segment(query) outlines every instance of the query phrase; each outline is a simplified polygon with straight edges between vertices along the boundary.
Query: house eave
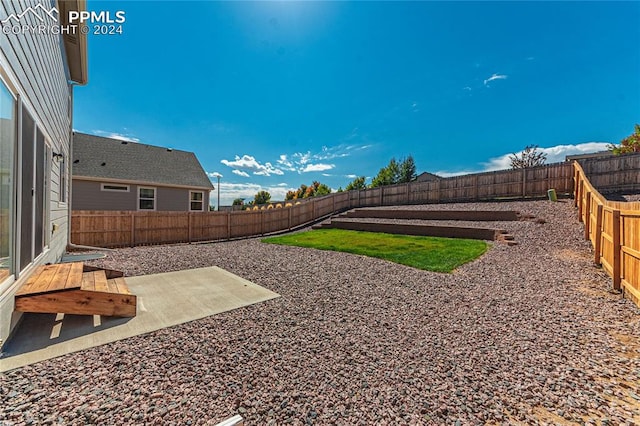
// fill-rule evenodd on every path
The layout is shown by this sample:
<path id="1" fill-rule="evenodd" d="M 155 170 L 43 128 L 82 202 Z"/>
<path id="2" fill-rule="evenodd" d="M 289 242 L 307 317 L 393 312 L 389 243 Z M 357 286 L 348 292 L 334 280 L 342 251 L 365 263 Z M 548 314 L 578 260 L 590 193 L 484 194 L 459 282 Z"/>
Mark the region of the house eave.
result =
<path id="1" fill-rule="evenodd" d="M 88 81 L 87 34 L 80 29 L 86 24 L 81 24 L 77 22 L 69 22 L 69 11 L 86 11 L 86 0 L 58 0 L 59 17 L 61 26 L 77 25 L 76 30 L 72 33 L 66 33 L 62 35 L 66 56 L 69 73 L 69 80 L 79 85 L 86 85 Z"/>

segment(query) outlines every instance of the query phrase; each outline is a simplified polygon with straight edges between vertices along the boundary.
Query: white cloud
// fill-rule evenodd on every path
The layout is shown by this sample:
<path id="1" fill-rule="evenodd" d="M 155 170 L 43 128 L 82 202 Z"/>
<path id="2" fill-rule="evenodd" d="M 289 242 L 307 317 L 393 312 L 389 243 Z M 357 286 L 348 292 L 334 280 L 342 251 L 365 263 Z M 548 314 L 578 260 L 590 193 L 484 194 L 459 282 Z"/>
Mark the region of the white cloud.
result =
<path id="1" fill-rule="evenodd" d="M 321 152 L 312 156 L 312 160 L 328 160 L 336 158 L 342 158 L 347 157 L 351 155 L 350 151 L 354 148 L 351 146 L 338 145 L 338 146 L 327 148 L 329 147 L 323 146 Z"/>
<path id="2" fill-rule="evenodd" d="M 603 142 L 589 142 L 580 144 L 558 145 L 546 148 L 540 148 L 539 150 L 547 154 L 546 164 L 565 161 L 566 156 L 571 155 L 591 153 L 607 150 L 609 143 Z M 478 170 L 446 171 L 438 171 L 434 173 L 443 177 L 448 177 L 481 172 L 510 169 L 511 167 L 509 156 L 514 153 L 509 153 L 496 157 L 492 158 L 482 164 L 482 168 Z M 516 151 L 517 154 L 522 151 Z"/>
<path id="3" fill-rule="evenodd" d="M 225 159 L 221 160 L 221 163 L 238 171 L 251 171 L 254 175 L 269 176 L 273 174 L 278 175 L 283 175 L 284 173 L 281 169 L 275 168 L 272 164 L 268 162 L 264 164 L 259 163 L 253 156 L 247 155 L 246 154 L 241 157 L 236 155 L 234 160 L 230 161 Z"/>
<path id="4" fill-rule="evenodd" d="M 141 139 L 131 136 L 133 135 L 105 131 L 99 130 L 92 130 L 93 134 L 103 137 L 129 142 L 135 143 L 139 143 Z"/>
<path id="5" fill-rule="evenodd" d="M 221 163 L 229 167 L 243 169 L 247 169 L 252 170 L 259 169 L 261 166 L 255 159 L 254 157 L 247 155 L 243 155 L 243 158 L 236 155 L 234 161 L 230 161 L 225 159 L 221 160 Z"/>
<path id="6" fill-rule="evenodd" d="M 247 177 L 251 174 L 258 176 L 284 175 L 286 171 L 301 173 L 316 172 L 326 171 L 335 168 L 335 164 L 328 163 L 327 160 L 348 157 L 354 152 L 365 150 L 373 146 L 372 144 L 364 145 L 348 144 L 341 144 L 333 147 L 322 146 L 320 152 L 314 153 L 310 151 L 288 154 L 280 154 L 274 165 L 270 162 L 261 163 L 253 156 L 245 154 L 241 157 L 236 155 L 233 160 L 222 159 L 221 163 L 233 169 L 232 172 L 237 175 Z"/>
<path id="7" fill-rule="evenodd" d="M 305 153 L 294 153 L 292 156 L 294 163 L 298 164 L 299 165 L 304 165 L 311 160 L 311 153 L 312 152 L 308 151 Z"/>
<path id="8" fill-rule="evenodd" d="M 218 177 L 222 178 L 223 176 L 223 175 L 217 172 L 207 172 L 207 175 L 212 178 L 216 178 Z"/>
<path id="9" fill-rule="evenodd" d="M 547 155 L 546 162 L 547 164 L 565 161 L 567 155 L 572 155 L 590 153 L 607 150 L 608 143 L 600 142 L 588 142 L 588 143 L 564 145 L 559 145 L 546 148 L 540 148 L 539 150 Z M 502 170 L 511 168 L 511 163 L 509 157 L 512 153 L 493 158 L 492 158 L 487 162 L 482 164 L 486 167 L 484 171 Z M 521 150 L 514 152 L 519 154 Z"/>
<path id="10" fill-rule="evenodd" d="M 283 175 L 284 173 L 281 169 L 275 168 L 270 162 L 266 162 L 261 170 L 253 172 L 254 175 L 266 176 L 270 176 L 272 174 L 279 175 Z"/>
<path id="11" fill-rule="evenodd" d="M 249 175 L 248 173 L 241 170 L 233 169 L 232 172 L 233 173 L 240 176 L 245 177 L 249 177 Z"/>
<path id="12" fill-rule="evenodd" d="M 373 144 L 364 145 L 348 144 L 341 144 L 333 147 L 322 146 L 320 152 L 312 153 L 311 151 L 301 152 L 297 152 L 290 155 L 281 154 L 278 163 L 283 169 L 290 171 L 295 171 L 302 173 L 324 171 L 332 169 L 336 166 L 325 162 L 337 158 L 343 158 L 351 156 L 353 153 L 371 148 Z"/>
<path id="13" fill-rule="evenodd" d="M 287 170 L 291 171 L 295 171 L 295 167 L 294 167 L 292 162 L 289 160 L 287 155 L 282 153 L 277 161 L 278 165 L 279 164 L 284 168 Z"/>
<path id="14" fill-rule="evenodd" d="M 301 170 L 302 173 L 313 172 L 319 172 L 332 169 L 336 166 L 332 164 L 327 164 L 319 163 L 317 164 L 308 164 L 302 169 Z"/>
<path id="15" fill-rule="evenodd" d="M 574 145 L 559 145 L 547 148 L 543 148 L 543 150 L 547 155 L 547 162 L 555 162 L 564 161 L 567 155 L 573 155 L 591 153 L 602 151 L 606 151 L 610 143 L 606 142 L 590 142 Z"/>
<path id="16" fill-rule="evenodd" d="M 484 85 L 488 87 L 488 83 L 495 80 L 507 79 L 508 77 L 507 75 L 495 74 L 495 72 L 492 76 L 487 79 L 484 80 Z"/>
<path id="17" fill-rule="evenodd" d="M 280 184 L 273 186 L 265 186 L 253 183 L 228 183 L 223 181 L 220 185 L 220 204 L 223 206 L 231 205 L 236 198 L 243 198 L 247 202 L 252 201 L 256 193 L 262 190 L 268 191 L 271 195 L 272 200 L 277 201 L 284 200 L 286 193 L 290 190 L 296 190 L 287 184 L 284 185 Z M 217 189 L 211 192 L 211 200 L 212 204 L 215 204 L 217 199 Z"/>
<path id="18" fill-rule="evenodd" d="M 344 176 L 351 179 L 354 179 L 358 177 L 358 176 L 354 174 L 351 174 Z"/>

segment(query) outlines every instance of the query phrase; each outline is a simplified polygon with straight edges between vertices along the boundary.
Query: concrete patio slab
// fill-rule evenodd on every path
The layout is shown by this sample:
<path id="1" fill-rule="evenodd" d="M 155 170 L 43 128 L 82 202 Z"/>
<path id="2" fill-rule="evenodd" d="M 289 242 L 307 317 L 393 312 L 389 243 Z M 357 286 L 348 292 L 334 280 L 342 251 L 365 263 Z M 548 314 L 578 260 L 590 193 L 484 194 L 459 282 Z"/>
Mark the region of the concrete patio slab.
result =
<path id="1" fill-rule="evenodd" d="M 138 298 L 137 316 L 133 318 L 124 318 L 54 314 L 26 314 L 11 340 L 6 345 L 0 357 L 0 372 L 9 370 L 74 352 L 191 321 L 279 297 L 277 294 L 217 267 L 196 269 L 125 278 L 130 289 Z"/>

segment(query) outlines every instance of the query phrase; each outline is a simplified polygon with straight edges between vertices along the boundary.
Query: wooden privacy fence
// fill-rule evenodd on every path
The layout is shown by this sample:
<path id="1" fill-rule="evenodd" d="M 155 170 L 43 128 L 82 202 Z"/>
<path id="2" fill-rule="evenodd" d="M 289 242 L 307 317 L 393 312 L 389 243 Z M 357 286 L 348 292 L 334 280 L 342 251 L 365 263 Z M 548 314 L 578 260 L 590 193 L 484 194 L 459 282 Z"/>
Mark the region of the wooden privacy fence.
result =
<path id="1" fill-rule="evenodd" d="M 574 162 L 575 204 L 578 209 L 579 220 L 584 223 L 585 239 L 590 240 L 594 249 L 594 262 L 599 265 L 612 277 L 614 289 L 621 290 L 640 307 L 640 202 L 618 202 L 606 200 L 590 181 L 581 165 Z M 608 185 L 602 185 L 609 188 L 620 186 L 607 179 Z M 640 173 L 636 169 L 635 174 L 636 184 Z M 626 182 L 621 184 L 628 188 L 631 182 Z M 620 171 L 630 176 L 629 171 Z"/>
<path id="2" fill-rule="evenodd" d="M 591 185 L 601 193 L 628 191 L 636 191 L 640 190 L 640 153 L 632 154 L 619 155 L 602 158 L 579 160 L 581 166 Z"/>
<path id="3" fill-rule="evenodd" d="M 306 224 L 335 213 L 356 207 L 470 201 L 545 196 L 548 189 L 555 188 L 558 193 L 570 193 L 573 189 L 573 169 L 570 163 L 558 163 L 529 169 L 499 171 L 444 178 L 431 182 L 414 182 L 377 188 L 336 193 L 310 199 L 290 207 L 250 211 L 208 212 L 196 213 L 176 212 L 88 211 L 72 211 L 71 240 L 74 244 L 103 247 L 115 247 L 171 243 L 223 240 L 261 235 L 287 230 Z"/>

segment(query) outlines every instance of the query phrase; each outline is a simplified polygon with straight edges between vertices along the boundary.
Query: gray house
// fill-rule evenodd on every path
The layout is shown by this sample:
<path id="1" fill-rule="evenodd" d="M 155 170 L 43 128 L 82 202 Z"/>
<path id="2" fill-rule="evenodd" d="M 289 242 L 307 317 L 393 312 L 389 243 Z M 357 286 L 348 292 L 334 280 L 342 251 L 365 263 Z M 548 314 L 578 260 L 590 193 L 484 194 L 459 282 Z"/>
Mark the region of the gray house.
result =
<path id="1" fill-rule="evenodd" d="M 433 174 L 428 172 L 424 172 L 420 174 L 419 174 L 415 180 L 417 182 L 433 182 L 441 179 L 441 177 L 435 174 Z"/>
<path id="2" fill-rule="evenodd" d="M 59 260 L 68 246 L 69 216 L 68 192 L 73 86 L 87 84 L 87 53 L 86 36 L 80 31 L 54 31 L 45 33 L 29 30 L 28 27 L 70 27 L 69 12 L 86 10 L 85 1 L 45 1 L 26 0 L 0 2 L 0 123 L 0 346 L 2 346 L 22 315 L 15 312 L 14 295 L 38 266 Z"/>
<path id="3" fill-rule="evenodd" d="M 72 184 L 73 197 L 71 202 L 73 210 L 114 210 L 137 211 L 208 211 L 210 191 L 214 188 L 194 153 L 74 132 L 73 137 Z"/>

